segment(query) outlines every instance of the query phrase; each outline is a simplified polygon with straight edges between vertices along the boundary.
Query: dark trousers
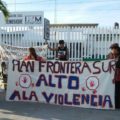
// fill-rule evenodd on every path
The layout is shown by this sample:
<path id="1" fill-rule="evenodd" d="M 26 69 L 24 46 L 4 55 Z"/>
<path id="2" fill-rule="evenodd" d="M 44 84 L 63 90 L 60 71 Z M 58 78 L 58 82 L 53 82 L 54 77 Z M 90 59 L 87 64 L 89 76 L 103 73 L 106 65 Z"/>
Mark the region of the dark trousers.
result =
<path id="1" fill-rule="evenodd" d="M 120 110 L 120 82 L 115 82 L 115 108 L 119 108 Z"/>

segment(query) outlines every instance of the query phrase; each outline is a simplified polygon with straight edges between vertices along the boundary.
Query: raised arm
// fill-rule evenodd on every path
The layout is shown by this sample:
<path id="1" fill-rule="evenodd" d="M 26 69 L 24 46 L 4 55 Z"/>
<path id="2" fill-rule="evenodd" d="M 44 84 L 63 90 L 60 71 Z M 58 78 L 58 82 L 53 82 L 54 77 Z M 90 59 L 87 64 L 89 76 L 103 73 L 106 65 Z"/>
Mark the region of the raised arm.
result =
<path id="1" fill-rule="evenodd" d="M 57 48 L 52 48 L 48 46 L 48 49 L 53 51 L 57 51 L 59 49 Z"/>

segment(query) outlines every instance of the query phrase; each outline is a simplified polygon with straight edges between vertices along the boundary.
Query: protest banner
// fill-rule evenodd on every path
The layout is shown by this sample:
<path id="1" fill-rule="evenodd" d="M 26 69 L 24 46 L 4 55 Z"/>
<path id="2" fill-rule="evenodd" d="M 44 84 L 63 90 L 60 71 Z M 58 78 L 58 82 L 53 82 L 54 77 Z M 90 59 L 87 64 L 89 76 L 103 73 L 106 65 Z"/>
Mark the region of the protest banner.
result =
<path id="1" fill-rule="evenodd" d="M 7 91 L 6 100 L 11 101 L 18 101 L 37 102 L 41 102 L 53 104 L 58 105 L 80 107 L 88 108 L 103 109 L 113 109 L 115 108 L 114 99 L 114 85 L 112 81 L 114 75 L 115 67 L 115 61 L 113 60 L 97 61 L 91 62 L 87 62 L 79 61 L 81 62 L 64 61 L 66 62 L 60 61 L 48 61 L 44 62 L 32 61 L 22 61 L 16 60 L 12 59 L 14 60 L 9 61 L 8 78 L 8 86 Z"/>
<path id="2" fill-rule="evenodd" d="M 11 58 L 12 59 L 23 59 L 23 57 L 27 55 L 28 53 L 29 55 L 29 47 L 20 47 L 8 45 L 3 45 L 1 46 L 0 47 L 0 60 L 7 61 L 9 61 L 7 60 Z M 36 51 L 38 55 L 45 57 L 46 57 L 47 51 L 47 45 L 44 45 L 40 46 L 33 46 Z"/>

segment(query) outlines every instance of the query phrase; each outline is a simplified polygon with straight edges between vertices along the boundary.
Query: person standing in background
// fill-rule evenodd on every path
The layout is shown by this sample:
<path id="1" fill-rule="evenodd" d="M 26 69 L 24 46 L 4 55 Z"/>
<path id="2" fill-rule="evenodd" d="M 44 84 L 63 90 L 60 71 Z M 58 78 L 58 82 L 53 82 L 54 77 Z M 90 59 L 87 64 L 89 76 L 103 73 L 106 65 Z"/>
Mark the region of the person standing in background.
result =
<path id="1" fill-rule="evenodd" d="M 57 51 L 57 56 L 58 60 L 65 61 L 67 61 L 69 58 L 69 54 L 67 46 L 65 46 L 64 41 L 65 40 L 59 40 L 59 46 L 56 48 L 52 48 L 48 46 L 48 50 L 49 49 L 53 51 Z"/>
<path id="2" fill-rule="evenodd" d="M 7 63 L 3 61 L 1 64 L 2 73 L 2 77 L 4 85 L 5 91 L 7 89 L 7 85 L 8 73 Z"/>

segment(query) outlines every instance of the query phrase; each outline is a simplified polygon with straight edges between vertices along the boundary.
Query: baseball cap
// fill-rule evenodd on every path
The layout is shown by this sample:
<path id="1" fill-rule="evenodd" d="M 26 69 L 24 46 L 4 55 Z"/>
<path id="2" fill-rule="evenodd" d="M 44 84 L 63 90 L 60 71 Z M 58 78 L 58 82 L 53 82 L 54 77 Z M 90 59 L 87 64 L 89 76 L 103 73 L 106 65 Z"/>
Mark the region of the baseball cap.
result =
<path id="1" fill-rule="evenodd" d="M 64 44 L 64 40 L 59 40 L 59 44 Z"/>
<path id="2" fill-rule="evenodd" d="M 113 43 L 110 47 L 110 49 L 115 48 L 119 48 L 119 44 L 117 43 Z"/>

